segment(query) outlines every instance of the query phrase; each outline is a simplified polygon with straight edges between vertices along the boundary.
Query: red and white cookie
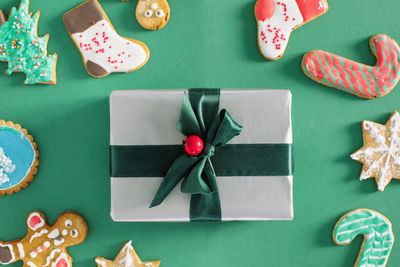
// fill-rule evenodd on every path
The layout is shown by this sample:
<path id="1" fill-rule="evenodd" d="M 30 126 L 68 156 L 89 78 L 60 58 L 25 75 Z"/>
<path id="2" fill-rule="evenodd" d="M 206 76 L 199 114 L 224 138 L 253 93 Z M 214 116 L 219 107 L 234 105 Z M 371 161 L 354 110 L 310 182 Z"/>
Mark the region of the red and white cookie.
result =
<path id="1" fill-rule="evenodd" d="M 255 9 L 254 10 L 258 28 L 258 43 L 260 51 L 265 58 L 269 60 L 277 60 L 283 55 L 287 46 L 290 35 L 293 30 L 312 20 L 328 11 L 328 5 L 326 0 L 258 0 L 255 5 Z"/>

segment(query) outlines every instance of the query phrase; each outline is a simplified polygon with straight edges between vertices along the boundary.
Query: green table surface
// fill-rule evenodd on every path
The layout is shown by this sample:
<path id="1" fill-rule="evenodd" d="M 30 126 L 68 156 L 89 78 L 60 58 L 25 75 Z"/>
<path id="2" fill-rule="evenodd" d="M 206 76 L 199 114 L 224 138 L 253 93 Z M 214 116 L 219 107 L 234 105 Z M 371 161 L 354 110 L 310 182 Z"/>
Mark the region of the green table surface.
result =
<path id="1" fill-rule="evenodd" d="M 50 34 L 48 52 L 58 52 L 57 85 L 23 86 L 24 74 L 0 75 L 0 118 L 22 124 L 36 139 L 40 152 L 39 172 L 31 185 L 22 191 L 0 199 L 0 240 L 9 240 L 24 237 L 26 233 L 26 216 L 33 210 L 43 210 L 51 223 L 64 211 L 71 210 L 80 213 L 88 220 L 89 232 L 85 242 L 69 249 L 76 266 L 95 266 L 94 257 L 99 256 L 114 258 L 126 240 L 131 239 L 142 260 L 162 260 L 161 267 L 240 266 L 353 266 L 363 239 L 358 236 L 349 246 L 336 246 L 332 239 L 332 229 L 337 220 L 347 211 L 358 208 L 370 208 L 381 212 L 392 221 L 395 235 L 400 233 L 400 182 L 393 180 L 383 193 L 377 191 L 374 179 L 359 181 L 360 163 L 350 160 L 349 154 L 362 146 L 361 120 L 368 120 L 385 123 L 391 113 L 400 107 L 400 88 L 379 100 L 367 100 L 315 83 L 304 75 L 300 67 L 303 54 L 313 49 L 321 49 L 371 65 L 377 62 L 369 49 L 368 40 L 372 34 L 385 33 L 400 42 L 398 15 L 400 6 L 399 0 L 329 0 L 330 10 L 324 15 L 294 31 L 284 57 L 277 62 L 267 62 L 258 51 L 256 39 L 256 24 L 253 14 L 254 0 L 170 0 L 172 16 L 167 26 L 159 31 L 148 31 L 141 28 L 134 16 L 136 1 L 99 0 L 119 34 L 145 42 L 151 50 L 150 60 L 141 70 L 127 74 L 114 74 L 102 79 L 94 79 L 86 73 L 79 53 L 65 29 L 61 17 L 63 13 L 80 4 L 81 0 L 31 0 L 30 11 L 41 11 L 38 31 L 39 35 Z M 186 88 L 191 87 L 254 88 L 289 89 L 293 92 L 293 131 L 295 150 L 294 202 L 295 220 L 284 222 L 182 223 L 114 223 L 110 217 L 109 145 L 109 117 L 108 96 L 112 90 Z M 400 266 L 400 245 L 396 242 L 387 266 Z M 7 14 L 11 6 L 20 4 L 18 0 L 1 0 L 0 6 Z M 0 63 L 0 73 L 6 69 L 6 63 Z M 22 266 L 20 262 L 11 266 Z"/>

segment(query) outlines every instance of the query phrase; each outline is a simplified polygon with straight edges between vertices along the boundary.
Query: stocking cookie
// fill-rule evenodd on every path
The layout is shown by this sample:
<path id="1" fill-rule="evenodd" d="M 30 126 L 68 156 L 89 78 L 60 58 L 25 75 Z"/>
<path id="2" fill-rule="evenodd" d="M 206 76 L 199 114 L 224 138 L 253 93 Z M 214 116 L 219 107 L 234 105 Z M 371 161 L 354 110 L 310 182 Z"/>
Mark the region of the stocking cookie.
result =
<path id="1" fill-rule="evenodd" d="M 47 56 L 47 44 L 49 36 L 37 37 L 37 25 L 39 18 L 39 11 L 33 15 L 28 12 L 29 0 L 21 0 L 19 8 L 12 7 L 8 21 L 0 9 L 0 61 L 7 61 L 8 63 L 6 74 L 10 75 L 14 72 L 23 72 L 27 75 L 24 84 L 34 84 L 38 83 L 47 84 L 56 84 L 56 70 L 57 54 Z"/>
<path id="2" fill-rule="evenodd" d="M 0 241 L 0 264 L 9 264 L 21 260 L 25 263 L 23 266 L 32 267 L 72 267 L 72 259 L 66 250 L 67 247 L 79 244 L 85 240 L 87 233 L 87 225 L 84 219 L 78 214 L 71 212 L 67 212 L 60 215 L 55 223 L 51 226 L 46 222 L 46 218 L 41 212 L 35 211 L 30 214 L 27 219 L 28 233 L 23 239 L 7 242 Z"/>
<path id="3" fill-rule="evenodd" d="M 119 36 L 116 32 L 97 0 L 89 0 L 63 15 L 63 20 L 68 31 L 81 54 L 87 71 L 92 76 L 98 78 L 104 77 L 113 72 L 131 72 L 139 69 L 147 62 L 150 52 L 146 45 L 139 41 Z"/>
<path id="4" fill-rule="evenodd" d="M 384 191 L 385 187 L 389 184 L 392 179 L 400 179 L 400 114 L 395 110 L 385 125 L 383 125 L 369 121 L 362 121 L 362 128 L 364 144 L 362 148 L 351 154 L 351 158 L 360 162 L 363 163 L 360 180 L 364 180 L 370 178 L 375 178 L 377 186 L 379 191 Z"/>
<path id="5" fill-rule="evenodd" d="M 293 30 L 312 20 L 328 11 L 328 5 L 326 0 L 257 0 L 254 10 L 258 28 L 258 43 L 260 51 L 265 58 L 269 60 L 277 60 L 283 55 L 287 46 L 290 35 Z"/>
<path id="6" fill-rule="evenodd" d="M 335 243 L 339 245 L 346 245 L 352 242 L 357 235 L 363 235 L 364 239 L 358 258 L 353 266 L 358 267 L 370 267 L 374 266 L 385 267 L 394 243 L 394 236 L 391 222 L 383 215 L 375 211 L 368 209 L 357 209 L 345 214 L 336 224 L 333 231 L 333 238 Z"/>
<path id="7" fill-rule="evenodd" d="M 320 50 L 311 51 L 304 56 L 302 63 L 303 72 L 310 78 L 317 82 L 321 83 L 327 86 L 339 89 L 366 99 L 372 99 L 384 96 L 390 92 L 397 84 L 400 79 L 400 49 L 398 45 L 394 40 L 387 36 L 382 34 L 371 36 L 370 43 L 370 47 L 373 53 L 377 58 L 377 64 L 374 66 L 369 66 L 355 62 L 345 58 Z"/>
<path id="8" fill-rule="evenodd" d="M 22 128 L 19 124 L 15 124 L 11 122 L 6 122 L 0 119 L 0 195 L 11 194 L 19 191 L 23 188 L 28 186 L 28 185 L 34 178 L 34 176 L 37 172 L 37 167 L 39 163 L 38 158 L 37 144 L 34 141 L 32 136 L 28 134 L 27 130 Z"/>
<path id="9" fill-rule="evenodd" d="M 117 256 L 114 260 L 115 261 L 105 259 L 101 257 L 97 257 L 95 261 L 97 263 L 98 267 L 157 267 L 160 265 L 160 261 L 154 261 L 142 262 L 136 253 L 132 246 L 132 241 L 130 241 L 126 243 Z"/>

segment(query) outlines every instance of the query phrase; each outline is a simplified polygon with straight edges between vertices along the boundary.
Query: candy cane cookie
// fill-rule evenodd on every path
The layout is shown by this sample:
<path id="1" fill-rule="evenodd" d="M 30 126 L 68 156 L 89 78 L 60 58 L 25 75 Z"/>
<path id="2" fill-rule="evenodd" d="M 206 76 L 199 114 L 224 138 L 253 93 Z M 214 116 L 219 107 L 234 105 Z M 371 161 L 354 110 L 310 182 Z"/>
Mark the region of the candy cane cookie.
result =
<path id="1" fill-rule="evenodd" d="M 259 49 L 262 55 L 269 60 L 277 60 L 283 55 L 287 46 L 291 32 L 295 29 L 316 18 L 328 11 L 328 5 L 326 0 L 257 0 L 254 9 L 255 17 L 257 21 L 258 32 L 257 36 Z"/>
<path id="2" fill-rule="evenodd" d="M 391 222 L 383 215 L 375 211 L 368 209 L 358 209 L 350 212 L 341 217 L 335 226 L 333 232 L 333 239 L 336 244 L 341 245 L 346 245 L 352 242 L 355 237 L 360 234 L 364 236 L 364 240 L 357 259 L 354 265 L 356 267 L 380 266 L 382 267 L 386 266 L 390 253 L 394 243 L 394 236 Z"/>
<path id="3" fill-rule="evenodd" d="M 371 50 L 377 59 L 377 64 L 374 66 L 367 66 L 321 50 L 315 50 L 308 53 L 303 57 L 302 66 L 303 71 L 307 76 L 315 81 L 323 84 L 327 86 L 336 88 L 358 96 L 362 98 L 371 99 L 384 96 L 390 92 L 397 84 L 400 78 L 400 49 L 398 45 L 394 40 L 387 36 L 382 34 L 378 34 L 371 37 L 369 42 Z"/>

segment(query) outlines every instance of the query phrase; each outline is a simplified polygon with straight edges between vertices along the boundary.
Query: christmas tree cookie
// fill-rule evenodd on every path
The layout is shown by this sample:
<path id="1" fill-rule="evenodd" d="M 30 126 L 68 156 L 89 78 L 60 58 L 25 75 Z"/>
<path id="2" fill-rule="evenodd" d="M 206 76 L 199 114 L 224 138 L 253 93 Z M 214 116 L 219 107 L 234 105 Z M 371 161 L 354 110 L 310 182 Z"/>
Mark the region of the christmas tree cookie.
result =
<path id="1" fill-rule="evenodd" d="M 38 158 L 37 144 L 34 141 L 32 136 L 28 134 L 27 130 L 22 128 L 20 125 L 0 120 L 0 195 L 11 194 L 18 191 L 27 186 L 34 178 L 34 176 L 37 172 L 37 167 L 39 163 Z"/>
<path id="2" fill-rule="evenodd" d="M 56 70 L 57 54 L 47 56 L 47 44 L 49 36 L 37 37 L 37 27 L 40 11 L 34 14 L 28 13 L 29 0 L 21 0 L 19 8 L 12 7 L 8 20 L 0 9 L 0 61 L 7 61 L 8 63 L 6 74 L 10 75 L 14 72 L 24 72 L 26 76 L 25 84 L 34 84 L 38 83 L 47 84 L 56 84 Z"/>
<path id="3" fill-rule="evenodd" d="M 95 0 L 89 0 L 64 14 L 63 19 L 66 27 L 82 56 L 87 72 L 92 76 L 98 78 L 104 77 L 113 72 L 131 72 L 137 70 L 146 64 L 150 54 L 148 47 L 142 42 L 128 38 L 122 37 L 118 35 L 99 3 Z"/>

